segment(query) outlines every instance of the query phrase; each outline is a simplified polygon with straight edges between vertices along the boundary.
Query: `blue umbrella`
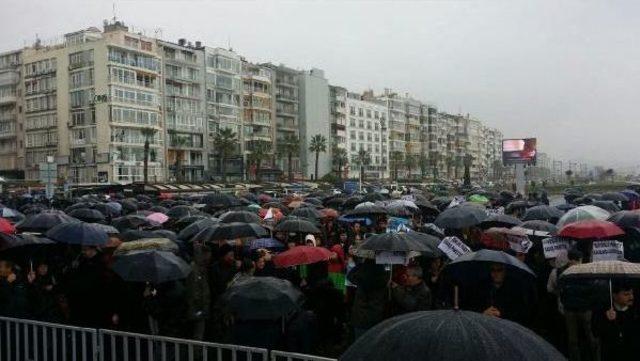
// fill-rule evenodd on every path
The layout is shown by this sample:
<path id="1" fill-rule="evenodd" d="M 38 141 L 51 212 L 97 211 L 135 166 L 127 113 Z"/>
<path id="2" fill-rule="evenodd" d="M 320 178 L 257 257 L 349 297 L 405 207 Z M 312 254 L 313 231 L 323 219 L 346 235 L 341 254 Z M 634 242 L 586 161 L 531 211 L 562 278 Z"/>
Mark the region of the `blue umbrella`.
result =
<path id="1" fill-rule="evenodd" d="M 57 225 L 49 230 L 46 234 L 48 238 L 60 243 L 83 245 L 98 246 L 106 244 L 109 240 L 109 236 L 103 227 L 94 224 L 82 222 L 72 222 L 70 223 L 64 223 Z"/>
<path id="2" fill-rule="evenodd" d="M 122 206 L 120 203 L 116 202 L 108 202 L 107 201 L 106 206 L 112 209 L 115 213 L 120 214 L 122 210 Z"/>
<path id="3" fill-rule="evenodd" d="M 250 249 L 251 251 L 263 248 L 268 249 L 266 248 L 284 249 L 285 247 L 282 243 L 275 239 L 271 238 L 259 238 L 261 239 L 256 239 L 252 241 L 251 240 Z"/>
<path id="4" fill-rule="evenodd" d="M 620 192 L 621 193 L 629 198 L 630 201 L 636 201 L 640 200 L 640 194 L 634 191 L 629 189 L 625 189 Z"/>

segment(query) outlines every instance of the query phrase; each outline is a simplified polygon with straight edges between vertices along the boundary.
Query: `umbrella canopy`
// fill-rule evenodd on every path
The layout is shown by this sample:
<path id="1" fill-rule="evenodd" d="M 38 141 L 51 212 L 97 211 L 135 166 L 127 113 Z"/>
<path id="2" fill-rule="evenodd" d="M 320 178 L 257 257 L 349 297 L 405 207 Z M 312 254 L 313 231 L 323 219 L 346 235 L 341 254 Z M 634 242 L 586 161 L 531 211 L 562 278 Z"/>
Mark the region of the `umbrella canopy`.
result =
<path id="1" fill-rule="evenodd" d="M 138 205 L 137 200 L 133 199 L 127 199 L 123 200 L 118 200 L 118 202 L 121 206 L 121 213 L 124 214 L 130 213 L 134 212 L 138 210 Z"/>
<path id="2" fill-rule="evenodd" d="M 256 239 L 251 241 L 249 249 L 252 251 L 263 248 L 266 249 L 284 249 L 285 247 L 286 246 L 279 241 L 275 239 L 271 238 L 259 238 L 261 239 Z"/>
<path id="3" fill-rule="evenodd" d="M 310 264 L 329 260 L 332 255 L 330 251 L 323 247 L 303 246 L 297 246 L 275 256 L 274 256 L 273 260 L 275 267 L 282 268 L 306 264 Z"/>
<path id="4" fill-rule="evenodd" d="M 518 218 L 508 215 L 501 214 L 495 215 L 490 216 L 486 219 L 480 223 L 480 227 L 484 229 L 495 227 L 504 227 L 508 228 L 521 225 L 523 223 Z"/>
<path id="5" fill-rule="evenodd" d="M 111 217 L 116 217 L 120 215 L 120 212 L 117 211 L 112 208 L 105 203 L 97 203 L 91 207 L 93 209 L 98 211 L 106 217 L 108 216 Z"/>
<path id="6" fill-rule="evenodd" d="M 317 210 L 315 208 L 307 207 L 301 207 L 294 209 L 290 214 L 290 215 L 309 219 L 315 221 L 321 218 L 323 218 L 322 214 Z"/>
<path id="7" fill-rule="evenodd" d="M 550 206 L 546 205 L 539 205 L 527 209 L 523 217 L 523 221 L 538 220 L 543 220 L 547 221 L 552 219 L 556 220 L 563 216 L 564 212 L 555 207 Z"/>
<path id="8" fill-rule="evenodd" d="M 607 220 L 614 223 L 620 227 L 625 228 L 640 228 L 640 211 L 620 211 L 611 215 Z"/>
<path id="9" fill-rule="evenodd" d="M 156 205 L 152 206 L 147 210 L 154 212 L 164 213 L 168 212 L 168 208 L 162 206 Z"/>
<path id="10" fill-rule="evenodd" d="M 290 211 L 288 207 L 283 204 L 279 202 L 270 202 L 263 204 L 263 208 L 267 208 L 265 209 L 272 208 L 276 208 L 278 209 L 285 215 L 289 214 Z"/>
<path id="11" fill-rule="evenodd" d="M 162 224 L 169 220 L 169 217 L 163 213 L 157 212 L 149 214 L 144 218 L 146 218 L 150 221 L 160 224 Z"/>
<path id="12" fill-rule="evenodd" d="M 214 219 L 218 221 L 220 221 L 216 218 L 212 218 L 212 217 L 205 214 L 201 214 L 197 215 L 184 217 L 172 223 L 172 229 L 173 229 L 179 232 L 179 231 L 196 222 L 205 219 Z"/>
<path id="13" fill-rule="evenodd" d="M 483 208 L 474 206 L 459 206 L 457 207 L 449 208 L 445 210 L 436 217 L 434 224 L 441 228 L 457 229 L 475 226 L 479 224 L 483 221 L 488 218 L 487 214 Z"/>
<path id="14" fill-rule="evenodd" d="M 640 279 L 640 264 L 621 261 L 599 261 L 581 264 L 580 264 L 569 267 L 566 271 L 562 273 L 561 278 L 566 279 L 582 278 L 583 279 Z"/>
<path id="15" fill-rule="evenodd" d="M 326 218 L 337 219 L 339 215 L 338 211 L 334 209 L 330 208 L 324 208 L 319 211 L 322 216 L 322 218 Z"/>
<path id="16" fill-rule="evenodd" d="M 320 233 L 320 231 L 313 223 L 303 219 L 287 219 L 277 224 L 274 230 L 280 232 L 301 233 Z"/>
<path id="17" fill-rule="evenodd" d="M 592 206 L 586 205 L 588 206 L 581 206 L 573 209 L 564 214 L 557 223 L 557 226 L 560 228 L 568 224 L 575 222 L 593 219 L 605 220 L 610 216 L 609 212 L 598 207 Z"/>
<path id="18" fill-rule="evenodd" d="M 252 223 L 259 223 L 261 219 L 257 214 L 251 212 L 245 211 L 231 211 L 225 213 L 220 216 L 220 222 L 225 223 L 237 222 Z"/>
<path id="19" fill-rule="evenodd" d="M 465 254 L 457 258 L 443 268 L 443 273 L 452 279 L 454 283 L 459 283 L 464 284 L 475 283 L 479 277 L 481 277 L 489 272 L 488 264 L 499 263 L 504 265 L 509 269 L 509 273 L 517 275 L 526 279 L 532 280 L 536 277 L 534 272 L 525 264 L 516 258 L 502 251 L 484 249 L 478 251 Z"/>
<path id="20" fill-rule="evenodd" d="M 0 218 L 0 233 L 9 234 L 14 234 L 16 231 L 16 229 L 12 223 L 7 220 L 3 218 Z"/>
<path id="21" fill-rule="evenodd" d="M 251 223 L 233 222 L 231 223 L 221 223 L 203 230 L 191 238 L 191 242 L 209 242 L 223 240 L 233 240 L 238 238 L 255 237 L 263 237 L 269 234 L 261 225 Z"/>
<path id="22" fill-rule="evenodd" d="M 273 277 L 250 277 L 231 284 L 221 297 L 221 304 L 227 309 L 237 318 L 247 320 L 272 320 L 284 317 L 299 309 L 303 300 L 303 294 L 293 286 L 289 281 Z"/>
<path id="23" fill-rule="evenodd" d="M 99 223 L 95 223 L 93 224 L 107 233 L 107 234 L 112 235 L 116 235 L 120 233 L 120 231 L 114 227 L 109 225 Z"/>
<path id="24" fill-rule="evenodd" d="M 48 245 L 55 244 L 55 242 L 49 239 L 42 237 L 38 237 L 30 235 L 10 235 L 12 234 L 0 233 L 0 251 L 13 250 L 22 247 L 36 245 Z"/>
<path id="25" fill-rule="evenodd" d="M 636 191 L 629 189 L 624 189 L 626 190 L 622 190 L 620 193 L 626 196 L 631 201 L 636 201 L 640 200 L 640 193 L 639 195 Z"/>
<path id="26" fill-rule="evenodd" d="M 219 221 L 211 218 L 204 218 L 197 221 L 187 226 L 181 230 L 178 234 L 178 239 L 182 240 L 186 240 L 190 239 L 197 234 L 203 230 L 217 225 L 220 223 Z"/>
<path id="27" fill-rule="evenodd" d="M 618 226 L 611 222 L 594 219 L 588 220 L 571 223 L 561 228 L 558 233 L 558 236 L 577 239 L 604 239 L 623 235 L 626 233 Z"/>
<path id="28" fill-rule="evenodd" d="M 84 208 L 78 208 L 70 211 L 68 215 L 82 221 L 90 223 L 103 222 L 105 221 L 105 215 L 96 209 Z"/>
<path id="29" fill-rule="evenodd" d="M 5 207 L 0 209 L 0 217 L 7 219 L 15 223 L 15 222 L 19 222 L 25 219 L 26 217 L 20 212 L 16 210 L 9 208 Z"/>
<path id="30" fill-rule="evenodd" d="M 30 215 L 24 220 L 16 225 L 17 230 L 23 232 L 32 232 L 43 233 L 55 226 L 62 223 L 78 222 L 78 220 L 61 211 L 55 210 L 46 210 L 36 214 Z"/>
<path id="31" fill-rule="evenodd" d="M 440 241 L 438 238 L 424 233 L 414 232 L 399 232 L 395 233 L 383 233 L 374 235 L 365 239 L 359 248 L 362 250 L 375 251 L 406 252 L 414 251 L 419 252 L 428 257 L 439 257 L 443 254 L 438 248 Z"/>
<path id="32" fill-rule="evenodd" d="M 619 211 L 622 209 L 613 201 L 606 201 L 603 200 L 599 201 L 595 201 L 590 204 L 593 206 L 595 206 L 603 209 L 611 213 L 614 213 Z"/>
<path id="33" fill-rule="evenodd" d="M 541 220 L 533 220 L 527 221 L 522 223 L 519 227 L 524 228 L 528 235 L 545 237 L 556 233 L 558 229 L 555 225 L 549 222 Z"/>
<path id="34" fill-rule="evenodd" d="M 554 207 L 564 212 L 568 211 L 577 207 L 575 204 L 568 203 L 565 203 L 557 205 Z"/>
<path id="35" fill-rule="evenodd" d="M 387 214 L 387 210 L 370 202 L 365 202 L 357 205 L 354 209 L 349 211 L 344 214 L 346 215 L 382 215 Z"/>
<path id="36" fill-rule="evenodd" d="M 178 252 L 178 245 L 174 242 L 166 238 L 145 238 L 137 240 L 123 243 L 114 251 L 114 255 L 120 255 L 128 253 L 128 252 L 146 250 L 154 250 L 174 252 Z"/>
<path id="37" fill-rule="evenodd" d="M 357 205 L 363 202 L 364 198 L 360 196 L 353 196 L 348 198 L 347 198 L 341 206 L 345 209 L 352 209 Z"/>
<path id="38" fill-rule="evenodd" d="M 467 200 L 470 202 L 484 204 L 489 203 L 489 198 L 479 194 L 474 194 L 470 196 L 469 196 Z"/>
<path id="39" fill-rule="evenodd" d="M 516 210 L 521 209 L 525 209 L 533 207 L 539 204 L 536 202 L 529 201 L 523 200 L 518 200 L 512 202 L 508 204 L 505 210 L 506 212 L 511 213 Z"/>
<path id="40" fill-rule="evenodd" d="M 121 232 L 131 229 L 137 229 L 142 227 L 146 227 L 150 226 L 157 225 L 156 223 L 149 220 L 141 215 L 129 215 L 117 218 L 112 220 L 111 224 Z"/>
<path id="41" fill-rule="evenodd" d="M 607 200 L 617 202 L 628 202 L 630 198 L 626 195 L 620 192 L 608 192 L 603 194 L 601 199 L 603 200 Z"/>
<path id="42" fill-rule="evenodd" d="M 528 329 L 514 322 L 469 311 L 445 310 L 416 312 L 391 318 L 373 327 L 353 343 L 340 359 L 342 361 L 376 361 L 401 359 L 405 361 L 445 360 L 460 361 L 464 360 L 485 361 L 536 361 L 540 360 L 557 361 L 566 361 L 563 355 L 546 341 Z M 408 342 L 409 337 L 420 342 Z"/>
<path id="43" fill-rule="evenodd" d="M 210 193 L 205 195 L 202 199 L 202 203 L 204 203 L 211 207 L 216 208 L 227 208 L 242 205 L 239 199 L 231 195 L 222 193 Z"/>
<path id="44" fill-rule="evenodd" d="M 191 271 L 191 267 L 183 260 L 171 252 L 154 250 L 145 250 L 141 251 L 132 251 L 115 257 L 112 266 L 113 271 L 120 276 L 123 280 L 133 282 L 148 282 L 155 284 L 186 278 Z"/>
<path id="45" fill-rule="evenodd" d="M 189 216 L 197 215 L 201 213 L 200 211 L 193 207 L 184 205 L 178 205 L 180 206 L 175 206 L 169 209 L 166 214 L 169 217 L 176 220 Z"/>
<path id="46" fill-rule="evenodd" d="M 370 202 L 383 201 L 389 198 L 382 194 L 377 192 L 372 192 L 374 193 L 369 193 L 365 194 L 363 199 L 368 202 Z"/>
<path id="47" fill-rule="evenodd" d="M 52 240 L 61 243 L 94 246 L 106 245 L 110 238 L 105 230 L 94 224 L 77 221 L 77 222 L 62 223 L 53 227 L 47 231 L 46 236 Z"/>

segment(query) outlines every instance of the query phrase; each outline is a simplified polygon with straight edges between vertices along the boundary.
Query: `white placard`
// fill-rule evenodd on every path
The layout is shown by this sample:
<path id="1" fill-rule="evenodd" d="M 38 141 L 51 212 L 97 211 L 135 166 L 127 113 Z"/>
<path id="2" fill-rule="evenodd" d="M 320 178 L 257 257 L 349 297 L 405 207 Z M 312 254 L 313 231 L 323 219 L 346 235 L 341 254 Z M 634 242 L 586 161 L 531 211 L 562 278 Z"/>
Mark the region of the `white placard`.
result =
<path id="1" fill-rule="evenodd" d="M 558 238 L 553 238 L 547 238 L 542 240 L 543 251 L 546 259 L 556 258 L 559 254 L 563 253 L 567 253 L 570 247 L 569 243 L 565 240 Z"/>
<path id="2" fill-rule="evenodd" d="M 605 241 L 594 241 L 592 248 L 592 261 L 597 262 L 597 261 L 620 260 L 624 258 L 624 250 L 623 243 L 616 240 L 607 240 Z"/>
<path id="3" fill-rule="evenodd" d="M 507 241 L 509 242 L 510 248 L 514 251 L 518 253 L 523 253 L 525 254 L 529 251 L 533 244 L 528 238 L 524 237 L 514 237 L 507 235 Z"/>
<path id="4" fill-rule="evenodd" d="M 471 252 L 471 249 L 458 238 L 456 237 L 445 237 L 437 247 L 446 254 L 449 259 L 454 260 L 459 257 L 467 253 Z"/>
<path id="5" fill-rule="evenodd" d="M 450 203 L 447 208 L 451 208 L 463 203 L 464 201 L 465 203 L 465 197 L 463 196 L 454 196 L 453 200 Z"/>
<path id="6" fill-rule="evenodd" d="M 407 264 L 407 256 L 405 252 L 380 251 L 381 252 L 376 252 L 375 259 L 377 264 L 383 264 L 387 265 L 394 264 L 400 264 L 404 265 Z"/>

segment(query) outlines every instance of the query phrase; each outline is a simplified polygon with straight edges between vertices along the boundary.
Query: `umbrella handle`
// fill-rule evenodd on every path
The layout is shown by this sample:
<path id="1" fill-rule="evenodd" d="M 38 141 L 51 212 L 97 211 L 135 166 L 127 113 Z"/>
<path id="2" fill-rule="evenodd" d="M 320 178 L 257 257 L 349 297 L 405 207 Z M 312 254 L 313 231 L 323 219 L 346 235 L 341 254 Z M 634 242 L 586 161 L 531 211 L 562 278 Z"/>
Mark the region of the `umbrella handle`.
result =
<path id="1" fill-rule="evenodd" d="M 457 285 L 455 286 L 454 287 L 454 310 L 459 310 L 459 306 L 458 302 L 459 298 L 459 289 Z"/>
<path id="2" fill-rule="evenodd" d="M 609 288 L 610 304 L 610 308 L 613 309 L 612 291 L 612 282 L 610 277 L 609 279 Z"/>

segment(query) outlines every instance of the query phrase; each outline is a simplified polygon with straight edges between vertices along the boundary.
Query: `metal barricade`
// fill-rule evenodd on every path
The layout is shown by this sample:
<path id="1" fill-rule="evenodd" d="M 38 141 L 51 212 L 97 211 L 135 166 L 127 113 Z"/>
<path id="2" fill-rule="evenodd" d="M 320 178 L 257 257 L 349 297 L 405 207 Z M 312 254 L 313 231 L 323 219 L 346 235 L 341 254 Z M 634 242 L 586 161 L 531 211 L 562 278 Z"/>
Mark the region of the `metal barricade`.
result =
<path id="1" fill-rule="evenodd" d="M 97 329 L 92 329 L 58 324 L 29 320 L 0 317 L 0 361 L 98 361 L 98 346 Z"/>
<path id="2" fill-rule="evenodd" d="M 304 354 L 279 351 L 273 350 L 270 354 L 270 361 L 338 361 L 335 359 L 322 357 Z"/>
<path id="3" fill-rule="evenodd" d="M 99 330 L 100 350 L 100 361 L 220 361 L 268 361 L 268 350 L 264 349 L 234 345 L 212 343 L 185 339 L 108 330 Z"/>

